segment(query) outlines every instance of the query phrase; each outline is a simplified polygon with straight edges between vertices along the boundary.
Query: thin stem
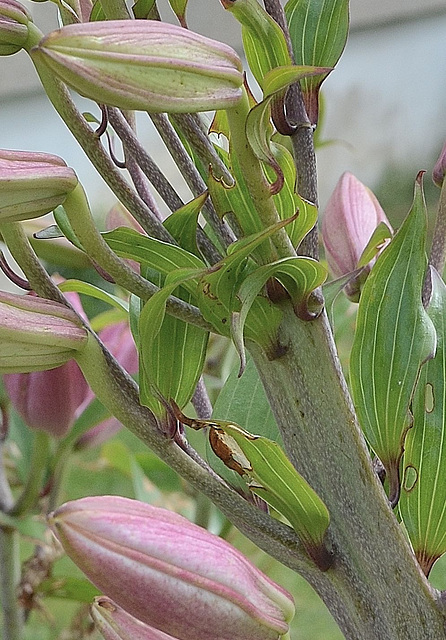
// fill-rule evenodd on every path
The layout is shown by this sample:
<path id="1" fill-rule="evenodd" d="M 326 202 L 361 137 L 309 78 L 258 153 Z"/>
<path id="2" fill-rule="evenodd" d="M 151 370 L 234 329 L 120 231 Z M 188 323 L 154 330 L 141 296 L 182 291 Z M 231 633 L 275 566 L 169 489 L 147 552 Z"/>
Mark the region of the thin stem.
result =
<path id="1" fill-rule="evenodd" d="M 76 359 L 92 389 L 101 402 L 108 408 L 112 414 L 148 446 L 163 460 L 174 469 L 197 490 L 206 494 L 241 531 L 267 552 L 288 566 L 307 570 L 312 574 L 319 573 L 302 550 L 295 534 L 290 528 L 275 520 L 252 505 L 195 462 L 173 441 L 166 438 L 159 430 L 154 416 L 149 409 L 140 405 L 137 385 L 133 380 L 91 333 L 87 347 L 76 355 Z"/>
<path id="2" fill-rule="evenodd" d="M 200 377 L 192 399 L 192 404 L 196 412 L 198 418 L 203 419 L 208 419 L 211 417 L 213 408 L 205 385 L 202 377 Z"/>
<path id="3" fill-rule="evenodd" d="M 435 226 L 429 261 L 432 266 L 442 275 L 445 267 L 446 259 L 446 180 L 445 178 L 441 189 Z"/>
<path id="4" fill-rule="evenodd" d="M 249 103 L 245 89 L 243 97 L 236 106 L 226 111 L 229 123 L 231 135 L 230 145 L 232 153 L 236 155 L 243 171 L 244 179 L 260 219 L 264 227 L 271 226 L 280 220 L 267 182 L 264 175 L 260 162 L 254 154 L 246 137 L 245 125 L 247 116 L 249 112 Z M 291 242 L 285 230 L 281 229 L 273 236 L 272 241 L 277 251 L 278 257 L 286 257 L 295 255 Z M 270 255 L 268 261 L 278 258 Z"/>
<path id="5" fill-rule="evenodd" d="M 8 527 L 0 527 L 0 584 L 2 609 L 3 613 L 3 640 L 22 640 L 23 614 L 19 605 L 17 595 L 20 577 L 19 536 L 17 531 Z"/>
<path id="6" fill-rule="evenodd" d="M 207 190 L 207 186 L 197 169 L 191 160 L 178 135 L 165 113 L 149 113 L 149 115 L 167 149 L 174 160 L 189 188 L 196 197 Z M 217 235 L 224 247 L 228 247 L 236 238 L 226 223 L 219 218 L 211 201 L 207 200 L 203 208 L 203 212 L 205 217 Z M 230 181 L 233 179 L 229 176 Z"/>
<path id="7" fill-rule="evenodd" d="M 97 229 L 93 220 L 83 188 L 79 183 L 74 190 L 68 195 L 64 203 L 64 208 L 74 232 L 87 254 L 94 257 L 95 262 L 110 275 L 112 276 L 116 283 L 122 286 L 145 301 L 160 289 L 138 274 L 122 259 L 117 256 L 109 247 Z M 174 297 L 167 301 L 167 312 L 190 322 L 193 318 L 193 323 L 209 331 L 212 327 L 206 322 L 197 308 Z"/>
<path id="8" fill-rule="evenodd" d="M 50 446 L 50 437 L 46 432 L 40 431 L 35 431 L 32 453 L 27 481 L 19 497 L 14 505 L 8 512 L 10 515 L 17 516 L 25 514 L 37 504 L 44 480 L 47 469 Z"/>

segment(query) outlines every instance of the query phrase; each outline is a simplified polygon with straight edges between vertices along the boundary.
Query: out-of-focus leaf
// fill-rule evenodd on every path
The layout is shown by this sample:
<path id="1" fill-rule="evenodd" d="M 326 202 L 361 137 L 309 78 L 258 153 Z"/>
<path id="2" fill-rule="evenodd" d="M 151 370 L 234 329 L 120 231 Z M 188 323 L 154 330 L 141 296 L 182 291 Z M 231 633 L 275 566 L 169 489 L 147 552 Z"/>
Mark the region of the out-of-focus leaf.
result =
<path id="1" fill-rule="evenodd" d="M 96 2 L 94 2 L 93 7 L 91 11 L 89 20 L 90 22 L 99 21 L 103 21 L 107 19 L 106 15 L 103 9 L 102 4 L 100 0 L 96 0 Z"/>
<path id="2" fill-rule="evenodd" d="M 84 603 L 90 603 L 96 597 L 102 593 L 90 582 L 87 579 L 74 577 L 64 577 L 56 576 L 45 580 L 37 586 L 36 591 L 39 594 L 46 597 L 59 598 Z"/>
<path id="3" fill-rule="evenodd" d="M 150 451 L 145 450 L 135 454 L 135 458 L 149 480 L 163 492 L 174 492 L 182 490 L 182 485 L 178 474 L 170 467 L 154 454 Z"/>
<path id="4" fill-rule="evenodd" d="M 34 515 L 22 518 L 14 517 L 0 511 L 0 526 L 15 529 L 23 536 L 30 539 L 43 540 L 47 528 L 45 523 L 36 519 Z"/>
<path id="5" fill-rule="evenodd" d="M 290 65 L 291 60 L 283 32 L 279 26 L 267 13 L 256 0 L 222 0 L 223 6 L 233 14 L 242 26 L 242 35 L 245 53 L 250 68 L 259 85 L 263 88 L 263 79 L 267 72 L 279 66 Z"/>
<path id="6" fill-rule="evenodd" d="M 132 8 L 134 15 L 136 19 L 150 19 L 152 11 L 155 5 L 156 0 L 137 0 Z"/>
<path id="7" fill-rule="evenodd" d="M 403 475 L 400 511 L 415 554 L 425 574 L 428 575 L 434 562 L 446 552 L 446 484 L 444 480 L 446 476 L 446 399 L 444 391 L 446 387 L 446 286 L 437 272 L 432 269 L 432 297 L 428 310 L 429 315 L 433 322 L 437 333 L 437 347 L 435 356 L 422 369 L 412 403 L 414 425 L 407 435 L 403 460 Z"/>
<path id="8" fill-rule="evenodd" d="M 390 499 L 393 506 L 398 501 L 400 488 L 400 463 L 407 432 L 413 423 L 409 407 L 421 366 L 435 351 L 435 329 L 422 304 L 421 295 L 427 262 L 425 252 L 426 230 L 426 211 L 420 175 L 416 182 L 413 206 L 406 219 L 390 244 L 378 258 L 364 286 L 359 304 L 356 333 L 351 354 L 350 371 L 352 393 L 359 420 L 370 445 L 385 467 L 390 486 Z"/>
<path id="9" fill-rule="evenodd" d="M 208 196 L 207 191 L 186 204 L 168 217 L 164 222 L 165 227 L 175 239 L 180 246 L 192 254 L 199 256 L 199 251 L 197 247 L 196 237 L 199 214 Z"/>
<path id="10" fill-rule="evenodd" d="M 349 0 L 289 0 L 285 6 L 285 12 L 288 23 L 295 61 L 297 65 L 313 65 L 333 68 L 339 60 L 347 40 L 349 25 Z M 309 119 L 312 124 L 317 124 L 318 118 L 318 96 L 321 84 L 328 74 L 314 78 L 306 78 L 301 81 L 303 95 Z"/>

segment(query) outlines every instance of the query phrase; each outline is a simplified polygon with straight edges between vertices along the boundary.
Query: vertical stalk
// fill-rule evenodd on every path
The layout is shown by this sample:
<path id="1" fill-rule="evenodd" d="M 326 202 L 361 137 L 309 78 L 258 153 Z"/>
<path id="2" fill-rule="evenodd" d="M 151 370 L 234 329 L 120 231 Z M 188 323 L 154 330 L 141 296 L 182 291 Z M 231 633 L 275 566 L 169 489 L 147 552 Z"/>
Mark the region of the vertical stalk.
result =
<path id="1" fill-rule="evenodd" d="M 3 640 L 22 640 L 23 616 L 18 602 L 17 593 L 20 577 L 19 538 L 17 531 L 9 527 L 0 527 L 0 580 L 1 600 L 3 612 Z"/>

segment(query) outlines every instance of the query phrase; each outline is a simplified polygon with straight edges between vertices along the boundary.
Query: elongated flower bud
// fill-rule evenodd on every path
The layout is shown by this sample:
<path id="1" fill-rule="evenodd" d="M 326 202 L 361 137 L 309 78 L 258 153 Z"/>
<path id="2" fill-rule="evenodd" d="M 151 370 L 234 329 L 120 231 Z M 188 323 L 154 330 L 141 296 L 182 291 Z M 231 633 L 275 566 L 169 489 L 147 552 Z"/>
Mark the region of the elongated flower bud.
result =
<path id="1" fill-rule="evenodd" d="M 15 373 L 45 370 L 60 366 L 72 358 L 76 353 L 84 347 L 87 341 L 87 332 L 76 314 L 70 309 L 59 303 L 27 295 L 18 295 L 0 292 L 0 373 Z"/>
<path id="2" fill-rule="evenodd" d="M 238 551 L 222 539 L 191 523 L 177 514 L 136 501 L 114 496 L 88 497 L 67 503 L 50 515 L 49 522 L 68 554 L 96 586 L 128 612 L 146 624 L 181 640 L 276 640 L 288 632 L 288 623 L 295 612 L 291 596 L 254 566 Z"/>
<path id="3" fill-rule="evenodd" d="M 48 67 L 62 80 L 82 95 L 98 102 L 126 109 L 143 110 L 155 112 L 193 112 L 227 108 L 235 105 L 241 97 L 243 80 L 241 61 L 235 51 L 226 45 L 197 34 L 178 26 L 151 20 L 125 20 L 84 23 L 66 26 L 51 33 L 43 39 L 31 54 L 37 64 L 42 63 Z"/>
<path id="4" fill-rule="evenodd" d="M 101 633 L 105 640 L 178 640 L 159 630 L 149 626 L 143 623 L 129 614 L 107 597 L 103 596 L 96 598 L 91 608 L 91 614 L 97 628 Z"/>
<path id="5" fill-rule="evenodd" d="M 28 23 L 33 20 L 27 10 L 19 3 L 14 0 L 0 0 L 0 56 L 5 55 L 11 55 L 21 50 L 28 37 Z"/>
<path id="6" fill-rule="evenodd" d="M 72 191 L 77 184 L 78 180 L 73 170 L 68 167 L 62 159 L 54 155 L 42 153 L 5 150 L 0 150 L 0 222 L 20 221 L 38 217 L 50 212 L 63 203 L 68 193 Z"/>
<path id="7" fill-rule="evenodd" d="M 322 223 L 322 235 L 327 261 L 334 276 L 339 277 L 355 270 L 362 253 L 376 228 L 380 222 L 385 222 L 387 226 L 391 228 L 386 216 L 377 199 L 373 193 L 351 173 L 346 172 L 340 178 L 327 204 Z M 354 300 L 361 284 L 357 282 L 358 289 L 355 288 L 355 283 L 351 283 L 349 293 Z"/>
<path id="8" fill-rule="evenodd" d="M 446 141 L 441 152 L 432 172 L 432 177 L 433 181 L 437 186 L 441 188 L 443 183 L 446 172 Z"/>

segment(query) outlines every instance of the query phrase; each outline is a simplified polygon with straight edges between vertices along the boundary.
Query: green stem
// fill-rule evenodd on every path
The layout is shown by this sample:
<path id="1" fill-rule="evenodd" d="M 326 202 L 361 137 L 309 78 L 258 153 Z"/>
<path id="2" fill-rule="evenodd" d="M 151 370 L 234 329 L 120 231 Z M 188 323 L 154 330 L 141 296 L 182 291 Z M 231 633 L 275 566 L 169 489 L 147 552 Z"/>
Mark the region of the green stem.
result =
<path id="1" fill-rule="evenodd" d="M 122 259 L 117 256 L 109 247 L 97 229 L 93 220 L 84 190 L 79 183 L 74 190 L 68 195 L 64 203 L 64 208 L 74 232 L 87 254 L 92 257 L 99 266 L 112 276 L 115 282 L 142 299 L 146 300 L 159 290 L 154 284 L 145 279 L 137 273 Z M 167 301 L 167 312 L 186 321 L 191 322 L 209 331 L 212 327 L 205 321 L 197 308 L 173 297 Z"/>
<path id="2" fill-rule="evenodd" d="M 1 599 L 3 614 L 3 640 L 22 640 L 23 619 L 23 615 L 18 602 L 17 592 L 20 578 L 19 535 L 17 531 L 8 527 L 0 527 L 0 581 Z"/>
<path id="3" fill-rule="evenodd" d="M 50 449 L 50 437 L 46 432 L 40 431 L 35 432 L 29 471 L 27 481 L 23 489 L 21 494 L 14 505 L 8 513 L 13 516 L 19 516 L 25 514 L 37 504 L 46 474 Z"/>
<path id="4" fill-rule="evenodd" d="M 260 162 L 254 154 L 247 138 L 245 128 L 247 116 L 249 112 L 249 102 L 245 89 L 243 97 L 236 106 L 226 111 L 230 129 L 230 143 L 231 153 L 236 155 L 243 171 L 243 176 L 247 187 L 262 224 L 265 228 L 277 223 L 280 219 Z M 278 256 L 268 256 L 267 261 L 269 262 L 279 257 L 288 257 L 296 255 L 285 229 L 281 229 L 272 237 Z"/>
<path id="5" fill-rule="evenodd" d="M 194 520 L 195 524 L 207 529 L 209 525 L 209 522 L 212 510 L 212 503 L 207 496 L 200 492 L 197 495 L 195 502 L 195 513 Z"/>

